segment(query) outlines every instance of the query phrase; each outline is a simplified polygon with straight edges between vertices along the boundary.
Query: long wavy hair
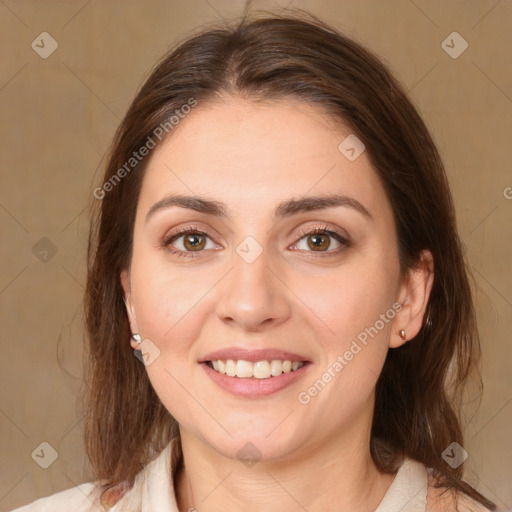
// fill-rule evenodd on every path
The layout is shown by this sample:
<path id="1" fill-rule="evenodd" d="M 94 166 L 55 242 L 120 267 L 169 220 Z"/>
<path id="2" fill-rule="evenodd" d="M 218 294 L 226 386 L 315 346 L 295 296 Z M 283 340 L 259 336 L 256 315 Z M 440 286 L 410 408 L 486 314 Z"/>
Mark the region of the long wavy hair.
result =
<path id="1" fill-rule="evenodd" d="M 134 222 L 140 188 L 150 156 L 136 162 L 129 159 L 151 138 L 157 145 L 162 142 L 153 134 L 193 98 L 198 104 L 225 94 L 251 99 L 298 99 L 318 107 L 351 129 L 366 146 L 366 153 L 378 175 L 392 207 L 397 227 L 401 272 L 413 268 L 422 249 L 430 249 L 435 261 L 435 276 L 423 327 L 415 338 L 399 349 L 390 349 L 377 385 L 370 451 L 379 470 L 393 473 L 406 455 L 434 469 L 441 486 L 461 491 L 494 511 L 495 506 L 463 480 L 463 465 L 453 469 L 442 459 L 442 452 L 453 442 L 464 444 L 459 414 L 462 392 L 469 377 L 474 373 L 480 383 L 476 364 L 481 354 L 468 270 L 457 231 L 454 207 L 442 161 L 425 124 L 398 81 L 375 55 L 321 20 L 300 10 L 289 14 L 267 15 L 207 28 L 183 41 L 160 61 L 140 89 L 114 137 L 102 183 L 97 190 L 89 241 L 85 312 L 88 344 L 85 381 L 87 385 L 85 433 L 86 449 L 95 477 L 111 486 L 123 481 L 133 484 L 135 475 L 179 433 L 177 423 L 159 400 L 140 361 L 134 355 L 129 343 L 130 331 L 119 274 L 130 265 Z"/>

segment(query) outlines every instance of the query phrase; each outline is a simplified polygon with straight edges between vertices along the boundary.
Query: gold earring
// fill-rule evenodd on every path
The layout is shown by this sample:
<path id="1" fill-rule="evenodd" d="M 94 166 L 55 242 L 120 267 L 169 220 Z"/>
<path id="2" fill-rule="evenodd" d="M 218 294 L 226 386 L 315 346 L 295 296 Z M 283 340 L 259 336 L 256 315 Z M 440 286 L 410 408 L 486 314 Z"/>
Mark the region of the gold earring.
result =
<path id="1" fill-rule="evenodd" d="M 403 341 L 407 341 L 406 333 L 404 329 L 401 329 L 399 332 L 399 334 L 401 338 Z"/>

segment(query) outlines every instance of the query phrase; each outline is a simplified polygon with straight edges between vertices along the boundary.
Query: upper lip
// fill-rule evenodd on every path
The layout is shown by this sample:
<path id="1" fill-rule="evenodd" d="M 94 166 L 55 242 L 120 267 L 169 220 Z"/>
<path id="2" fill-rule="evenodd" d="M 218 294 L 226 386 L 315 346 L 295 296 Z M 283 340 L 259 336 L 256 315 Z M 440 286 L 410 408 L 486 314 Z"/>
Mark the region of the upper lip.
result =
<path id="1" fill-rule="evenodd" d="M 239 347 L 227 347 L 229 348 L 220 349 L 207 354 L 199 360 L 199 363 L 203 363 L 209 361 L 221 360 L 225 361 L 229 359 L 234 360 L 244 360 L 252 362 L 256 362 L 265 360 L 269 361 L 274 360 L 287 360 L 301 362 L 309 362 L 307 358 L 301 355 L 278 349 L 271 348 L 263 349 L 250 349 Z"/>

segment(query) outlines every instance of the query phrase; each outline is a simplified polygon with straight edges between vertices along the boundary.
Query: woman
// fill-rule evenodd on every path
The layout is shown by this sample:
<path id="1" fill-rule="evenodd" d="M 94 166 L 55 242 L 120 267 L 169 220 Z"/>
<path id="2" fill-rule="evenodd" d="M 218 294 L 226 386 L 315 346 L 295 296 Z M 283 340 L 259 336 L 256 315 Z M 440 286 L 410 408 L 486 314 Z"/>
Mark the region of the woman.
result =
<path id="1" fill-rule="evenodd" d="M 86 298 L 90 364 L 86 446 L 96 479 L 18 510 L 226 511 L 272 509 L 286 511 L 304 510 L 399 511 L 492 510 L 496 507 L 461 478 L 465 454 L 457 409 L 458 397 L 477 360 L 479 347 L 473 305 L 448 185 L 440 157 L 425 126 L 399 84 L 374 55 L 310 15 L 245 19 L 234 27 L 207 30 L 180 45 L 162 60 L 139 92 L 117 132 L 103 182 L 94 192 L 100 206 L 98 221 L 92 225 Z"/>

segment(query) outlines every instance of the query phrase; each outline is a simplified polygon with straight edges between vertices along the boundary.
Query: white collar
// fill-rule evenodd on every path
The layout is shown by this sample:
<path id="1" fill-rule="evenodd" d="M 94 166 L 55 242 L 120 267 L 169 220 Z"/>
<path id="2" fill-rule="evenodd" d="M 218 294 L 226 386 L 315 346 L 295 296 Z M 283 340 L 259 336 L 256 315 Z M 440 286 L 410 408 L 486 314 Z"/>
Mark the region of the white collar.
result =
<path id="1" fill-rule="evenodd" d="M 393 512 L 399 510 L 402 512 L 416 512 L 425 511 L 427 503 L 428 477 L 425 466 L 421 463 L 409 458 L 406 458 L 399 469 L 391 485 L 375 511 L 376 512 Z"/>

